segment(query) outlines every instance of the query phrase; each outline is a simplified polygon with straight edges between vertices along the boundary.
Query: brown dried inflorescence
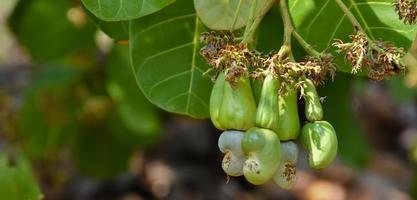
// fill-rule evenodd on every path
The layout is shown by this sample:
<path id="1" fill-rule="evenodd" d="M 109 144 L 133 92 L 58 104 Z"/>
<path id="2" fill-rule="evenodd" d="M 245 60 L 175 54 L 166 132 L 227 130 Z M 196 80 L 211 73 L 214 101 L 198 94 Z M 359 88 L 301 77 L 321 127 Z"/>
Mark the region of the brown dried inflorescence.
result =
<path id="1" fill-rule="evenodd" d="M 355 74 L 365 68 L 368 72 L 368 77 L 372 79 L 379 80 L 398 74 L 404 70 L 405 68 L 401 61 L 402 58 L 405 54 L 403 49 L 395 47 L 391 42 L 389 42 L 378 40 L 375 41 L 369 40 L 365 33 L 360 31 L 355 35 L 351 35 L 350 38 L 352 41 L 348 43 L 344 43 L 340 40 L 336 40 L 332 45 L 338 48 L 338 52 L 345 52 L 345 62 L 352 64 L 352 73 Z"/>
<path id="2" fill-rule="evenodd" d="M 218 71 L 222 71 L 226 72 L 226 78 L 229 82 L 234 83 L 239 77 L 244 76 L 248 76 L 251 68 L 257 68 L 262 66 L 262 56 L 258 53 L 254 51 L 249 50 L 246 44 L 239 44 L 235 43 L 233 37 L 230 32 L 222 32 L 218 33 L 214 32 L 207 33 L 203 33 L 201 40 L 205 45 L 200 51 L 200 53 L 207 61 L 209 65 L 211 65 L 214 70 Z"/>
<path id="3" fill-rule="evenodd" d="M 269 68 L 274 67 L 276 72 L 280 77 L 283 83 L 284 88 L 286 83 L 291 84 L 296 84 L 302 80 L 299 80 L 300 77 L 307 78 L 311 79 L 315 85 L 322 85 L 329 75 L 332 79 L 335 75 L 336 71 L 336 66 L 333 62 L 333 56 L 330 54 L 323 54 L 318 56 L 312 56 L 306 57 L 304 61 L 300 62 L 291 62 L 288 58 L 281 61 L 274 60 L 273 57 L 267 61 Z"/>
<path id="4" fill-rule="evenodd" d="M 404 64 L 401 62 L 402 58 L 405 54 L 404 49 L 395 47 L 392 43 L 380 41 L 376 41 L 375 45 L 383 50 L 378 51 L 374 50 L 372 54 L 373 60 L 375 60 L 374 65 L 371 65 L 369 72 L 371 77 L 378 80 L 382 80 L 386 77 L 390 77 L 400 73 L 405 70 Z"/>
<path id="5" fill-rule="evenodd" d="M 299 77 L 306 77 L 312 79 L 316 85 L 322 84 L 329 74 L 332 78 L 335 75 L 336 67 L 333 63 L 333 56 L 329 54 L 322 54 L 318 56 L 307 57 L 304 62 L 290 62 L 287 54 L 283 56 L 278 52 L 266 55 L 248 49 L 247 45 L 235 43 L 233 37 L 230 32 L 210 32 L 202 34 L 201 41 L 206 44 L 200 51 L 200 53 L 212 67 L 210 70 L 226 73 L 226 79 L 232 84 L 236 82 L 239 77 L 251 75 L 254 78 L 262 78 L 265 74 L 264 72 L 266 71 L 280 77 L 283 81 L 282 88 L 286 88 L 284 83 L 290 83 L 299 82 Z"/>
<path id="6" fill-rule="evenodd" d="M 350 43 L 343 43 L 343 41 L 338 39 L 337 38 L 333 44 L 337 49 L 338 47 L 338 52 L 344 52 L 346 53 L 345 58 L 345 62 L 349 62 L 353 64 L 352 69 L 352 73 L 356 74 L 359 71 L 365 66 L 369 66 L 369 61 L 367 58 L 368 51 L 369 47 L 369 42 L 367 37 L 365 33 L 361 32 L 358 32 L 358 33 L 354 35 L 350 35 L 349 37 L 351 41 Z"/>
<path id="7" fill-rule="evenodd" d="M 415 24 L 417 21 L 417 1 L 415 0 L 398 0 L 393 4 L 398 15 L 400 20 L 404 20 L 402 21 L 406 24 Z"/>
<path id="8" fill-rule="evenodd" d="M 303 72 L 304 76 L 310 79 L 314 82 L 315 85 L 319 85 L 324 84 L 325 79 L 329 76 L 330 76 L 333 80 L 336 73 L 336 66 L 333 62 L 334 57 L 330 54 L 324 54 L 320 56 L 311 56 L 306 58 L 306 61 L 300 63 L 301 67 L 303 68 Z"/>

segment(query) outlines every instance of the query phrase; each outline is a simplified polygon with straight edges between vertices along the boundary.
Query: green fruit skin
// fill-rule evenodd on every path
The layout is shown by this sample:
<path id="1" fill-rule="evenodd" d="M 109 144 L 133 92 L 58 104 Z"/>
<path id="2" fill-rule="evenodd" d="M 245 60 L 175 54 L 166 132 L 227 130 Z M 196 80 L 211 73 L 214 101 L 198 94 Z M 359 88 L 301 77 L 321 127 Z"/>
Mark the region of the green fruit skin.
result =
<path id="1" fill-rule="evenodd" d="M 278 131 L 279 116 L 278 103 L 278 99 L 279 97 L 278 92 L 280 83 L 279 79 L 271 75 L 267 75 L 264 80 L 262 88 L 259 103 L 256 112 L 256 118 L 255 125 L 259 127 L 269 129 L 274 131 Z"/>
<path id="2" fill-rule="evenodd" d="M 325 167 L 329 165 L 335 158 L 337 153 L 338 143 L 336 134 L 334 129 L 331 124 L 326 121 L 316 121 L 311 123 L 307 123 L 302 129 L 301 136 L 301 142 L 306 149 L 308 150 L 309 154 L 309 167 L 316 169 L 320 169 Z"/>
<path id="3" fill-rule="evenodd" d="M 216 80 L 211 93 L 209 105 L 210 117 L 212 122 L 216 128 L 221 130 L 225 130 L 225 129 L 219 119 L 220 113 L 221 104 L 223 100 L 225 83 L 226 82 L 224 73 L 220 73 Z"/>
<path id="4" fill-rule="evenodd" d="M 233 86 L 227 81 L 225 81 L 224 88 L 223 98 L 221 104 L 219 112 L 219 121 L 223 130 L 247 130 L 252 127 L 253 127 L 255 123 L 256 105 L 255 101 L 253 97 L 250 83 L 249 78 L 245 77 L 240 77 L 237 83 Z"/>
<path id="5" fill-rule="evenodd" d="M 255 185 L 260 185 L 265 183 L 273 177 L 275 173 L 279 166 L 281 158 L 281 145 L 276 133 L 268 129 L 254 127 L 248 130 L 247 130 L 242 142 L 242 146 L 243 152 L 249 157 L 245 162 L 243 169 L 243 173 L 246 179 L 251 183 Z"/>
<path id="6" fill-rule="evenodd" d="M 307 120 L 311 122 L 318 121 L 323 119 L 323 110 L 321 104 L 320 99 L 317 92 L 313 82 L 309 79 L 305 79 L 304 83 L 304 87 L 305 97 L 304 95 L 305 103 L 305 113 Z"/>
<path id="7" fill-rule="evenodd" d="M 276 131 L 281 141 L 294 140 L 298 138 L 300 127 L 300 122 L 298 112 L 298 104 L 297 91 L 293 85 L 289 85 L 287 89 L 287 94 L 279 96 L 279 101 L 278 99 L 279 107 L 279 119 L 277 131 Z"/>
<path id="8" fill-rule="evenodd" d="M 290 189 L 294 187 L 296 183 L 297 179 L 296 172 L 296 165 L 299 153 L 297 145 L 293 142 L 292 141 L 288 141 L 286 142 L 281 142 L 281 155 L 282 153 L 280 164 L 278 169 L 275 174 L 273 179 L 275 183 L 279 186 L 284 189 Z"/>

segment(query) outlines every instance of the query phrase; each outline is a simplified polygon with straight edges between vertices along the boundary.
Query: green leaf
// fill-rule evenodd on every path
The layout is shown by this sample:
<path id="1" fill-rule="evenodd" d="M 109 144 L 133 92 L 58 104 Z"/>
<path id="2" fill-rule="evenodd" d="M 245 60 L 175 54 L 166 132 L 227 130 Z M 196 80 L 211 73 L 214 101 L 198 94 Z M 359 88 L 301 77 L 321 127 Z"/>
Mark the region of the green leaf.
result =
<path id="1" fill-rule="evenodd" d="M 94 41 L 94 34 L 96 29 L 93 24 L 88 21 L 86 17 L 82 14 L 83 10 L 79 7 L 75 6 L 69 1 L 41 0 L 27 0 L 25 1 L 19 1 L 14 11 L 9 20 L 11 28 L 20 42 L 30 53 L 35 60 L 42 61 L 59 60 L 69 55 L 73 55 L 79 50 L 93 50 L 95 46 Z"/>
<path id="2" fill-rule="evenodd" d="M 247 24 L 250 13 L 253 0 L 194 0 L 194 5 L 197 13 L 200 18 L 205 25 L 211 29 L 218 30 L 235 30 L 243 27 Z M 276 0 L 258 0 L 256 6 L 255 17 L 266 7 L 270 7 Z"/>
<path id="3" fill-rule="evenodd" d="M 109 94 L 117 105 L 117 113 L 121 123 L 129 130 L 124 134 L 130 136 L 133 140 L 142 144 L 150 143 L 154 142 L 160 132 L 160 126 L 161 126 L 157 110 L 145 97 L 141 92 L 136 84 L 133 72 L 131 69 L 129 61 L 129 50 L 128 46 L 123 46 L 117 45 L 114 46 L 109 58 L 106 68 L 108 78 L 106 87 Z"/>
<path id="4" fill-rule="evenodd" d="M 72 99 L 73 98 L 69 92 L 70 87 L 79 77 L 80 73 L 73 68 L 66 66 L 61 66 L 54 65 L 50 66 L 42 66 L 36 73 L 30 87 L 25 90 L 25 99 L 21 110 L 19 114 L 18 136 L 22 138 L 24 144 L 23 148 L 28 156 L 35 157 L 50 155 L 58 152 L 54 151 L 62 144 L 68 141 L 71 136 L 76 132 L 76 120 L 75 111 L 76 105 Z"/>
<path id="5" fill-rule="evenodd" d="M 15 200 L 40 200 L 43 196 L 32 174 L 28 161 L 23 157 L 19 155 L 14 158 L 14 162 L 12 163 L 9 158 L 7 154 L 4 153 L 0 155 L 0 199 Z"/>
<path id="6" fill-rule="evenodd" d="M 85 11 L 91 19 L 100 29 L 101 30 L 110 37 L 116 40 L 128 40 L 129 38 L 129 21 L 105 21 L 101 20 L 98 18 L 88 10 L 84 9 Z"/>
<path id="7" fill-rule="evenodd" d="M 289 0 L 289 10 L 295 26 L 297 30 L 305 40 L 315 48 L 321 51 L 326 50 L 335 50 L 330 46 L 336 38 L 345 41 L 349 41 L 348 35 L 354 34 L 354 29 L 350 22 L 334 0 L 324 0 L 320 1 L 314 0 Z M 382 39 L 387 41 L 391 41 L 397 46 L 407 49 L 409 48 L 417 31 L 417 26 L 410 25 L 406 25 L 399 19 L 392 5 L 392 0 L 344 0 L 344 2 L 359 22 L 364 30 L 371 39 Z M 346 65 L 343 60 L 342 56 L 339 56 L 336 61 L 339 65 L 341 71 L 347 72 L 351 72 L 351 66 Z"/>
<path id="8" fill-rule="evenodd" d="M 199 34 L 205 30 L 196 15 L 192 4 L 187 0 L 177 0 L 176 2 L 162 11 L 146 17 L 131 21 L 130 28 L 130 52 L 132 65 L 136 78 L 138 84 L 145 96 L 155 105 L 167 111 L 191 116 L 197 118 L 205 118 L 209 116 L 209 111 L 208 104 L 212 83 L 208 77 L 201 76 L 208 68 L 208 66 L 203 58 L 199 54 Z"/>
<path id="9" fill-rule="evenodd" d="M 172 3 L 176 0 L 116 0 L 81 0 L 87 9 L 100 19 L 106 21 L 118 21 L 135 19 L 158 11 Z"/>

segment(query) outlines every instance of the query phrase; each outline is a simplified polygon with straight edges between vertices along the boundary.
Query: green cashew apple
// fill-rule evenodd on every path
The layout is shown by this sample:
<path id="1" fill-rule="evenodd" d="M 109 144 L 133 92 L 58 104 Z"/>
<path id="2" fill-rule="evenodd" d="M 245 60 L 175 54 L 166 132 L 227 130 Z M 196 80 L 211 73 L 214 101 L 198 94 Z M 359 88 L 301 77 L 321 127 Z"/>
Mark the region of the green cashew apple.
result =
<path id="1" fill-rule="evenodd" d="M 329 122 L 325 121 L 317 121 L 308 123 L 302 128 L 301 135 L 301 142 L 308 151 L 309 156 L 309 166 L 315 169 L 319 169 L 323 168 L 327 166 L 335 159 L 337 152 L 338 144 L 337 137 L 335 131 L 333 127 Z"/>
<path id="2" fill-rule="evenodd" d="M 274 176 L 274 174 L 278 168 L 281 158 L 281 150 L 280 141 L 276 133 L 271 130 L 255 127 L 254 127 L 246 131 L 242 143 L 242 148 L 244 152 L 248 157 L 248 158 L 245 162 L 243 169 L 243 173 L 246 179 L 251 183 L 257 185 L 264 184 Z"/>
<path id="3" fill-rule="evenodd" d="M 305 79 L 304 84 L 304 93 L 305 93 L 304 97 L 305 101 L 305 113 L 307 120 L 311 122 L 318 121 L 323 119 L 323 111 L 319 96 L 318 97 L 317 91 L 313 82 L 309 79 Z"/>
<path id="4" fill-rule="evenodd" d="M 278 93 L 280 82 L 278 78 L 271 74 L 268 74 L 265 78 L 263 84 L 260 98 L 258 106 L 256 112 L 255 125 L 259 127 L 268 129 L 272 130 L 276 132 L 278 128 L 279 122 L 279 114 L 278 105 L 279 107 L 278 101 L 279 95 Z"/>
<path id="5" fill-rule="evenodd" d="M 300 124 L 298 112 L 298 104 L 297 91 L 293 85 L 288 85 L 286 94 L 284 94 L 279 96 L 279 121 L 278 126 L 277 133 L 281 141 L 294 140 L 298 138 L 300 128 Z"/>
<path id="6" fill-rule="evenodd" d="M 228 81 L 227 81 L 224 73 L 220 73 L 213 87 L 212 92 L 210 98 L 210 116 L 212 121 L 216 128 L 223 130 L 246 130 L 254 126 L 255 122 L 256 104 L 252 94 L 252 91 L 250 83 L 249 78 L 243 76 L 238 78 L 238 80 L 233 85 Z"/>

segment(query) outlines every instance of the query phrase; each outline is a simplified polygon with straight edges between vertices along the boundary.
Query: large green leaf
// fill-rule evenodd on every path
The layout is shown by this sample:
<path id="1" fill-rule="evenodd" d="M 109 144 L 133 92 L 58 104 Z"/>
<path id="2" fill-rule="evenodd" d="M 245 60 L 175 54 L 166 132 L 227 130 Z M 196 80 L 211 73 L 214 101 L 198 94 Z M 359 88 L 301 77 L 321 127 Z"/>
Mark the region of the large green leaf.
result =
<path id="1" fill-rule="evenodd" d="M 253 0 L 194 0 L 195 9 L 198 15 L 201 19 L 204 24 L 208 27 L 215 30 L 233 30 L 238 29 L 243 27 L 247 24 L 249 16 L 251 12 L 251 8 Z M 255 16 L 256 16 L 263 12 L 263 10 L 268 9 L 276 0 L 258 0 L 256 5 L 256 9 Z"/>
<path id="2" fill-rule="evenodd" d="M 199 54 L 199 35 L 204 29 L 196 15 L 192 3 L 188 0 L 179 0 L 162 11 L 130 22 L 130 51 L 132 66 L 138 83 L 145 96 L 154 104 L 163 109 L 171 112 L 183 114 L 198 118 L 204 118 L 209 116 L 208 108 L 208 104 L 212 83 L 210 79 L 201 75 L 209 68 L 204 60 Z"/>
<path id="3" fill-rule="evenodd" d="M 108 60 L 106 69 L 108 78 L 107 83 L 107 90 L 110 95 L 117 105 L 117 113 L 121 123 L 129 130 L 123 134 L 130 136 L 131 139 L 142 144 L 152 143 L 156 139 L 160 132 L 160 123 L 158 113 L 156 109 L 145 97 L 141 92 L 136 84 L 133 72 L 131 69 L 129 61 L 129 50 L 128 46 L 115 45 Z"/>
<path id="4" fill-rule="evenodd" d="M 27 0 L 25 1 L 19 1 L 14 11 L 9 20 L 10 26 L 20 42 L 30 53 L 34 59 L 43 61 L 58 60 L 75 54 L 79 50 L 90 50 L 94 49 L 94 33 L 96 29 L 93 24 L 88 22 L 84 15 L 76 15 L 72 22 L 69 14 L 71 9 L 73 9 L 73 13 L 82 12 L 82 9 L 74 5 L 69 1 L 43 0 Z"/>
<path id="5" fill-rule="evenodd" d="M 89 10 L 96 16 L 100 19 L 106 21 L 114 21 L 129 20 L 141 17 L 158 11 L 170 4 L 176 0 L 81 0 L 88 10 Z"/>
<path id="6" fill-rule="evenodd" d="M 14 158 L 12 163 L 7 154 L 4 153 L 0 155 L 0 199 L 15 200 L 38 200 L 42 199 L 42 195 L 40 190 L 32 174 L 28 161 L 23 157 L 19 155 Z"/>
<path id="7" fill-rule="evenodd" d="M 304 37 L 307 42 L 311 44 L 316 48 L 321 51 L 328 49 L 336 38 L 347 41 L 349 35 L 354 34 L 354 29 L 350 22 L 334 0 L 289 0 L 289 6 L 291 17 L 298 32 Z M 373 39 L 382 39 L 388 41 L 392 41 L 395 45 L 406 48 L 409 48 L 417 31 L 417 26 L 405 25 L 398 17 L 392 5 L 393 0 L 344 0 L 346 5 L 357 19 L 366 33 Z M 341 71 L 347 72 L 351 72 L 351 66 L 345 65 L 343 59 L 340 55 L 337 60 Z"/>
<path id="8" fill-rule="evenodd" d="M 89 10 L 85 9 L 88 15 L 97 26 L 105 33 L 110 37 L 116 40 L 128 40 L 129 38 L 129 21 L 105 21 L 101 20 L 94 15 Z"/>

